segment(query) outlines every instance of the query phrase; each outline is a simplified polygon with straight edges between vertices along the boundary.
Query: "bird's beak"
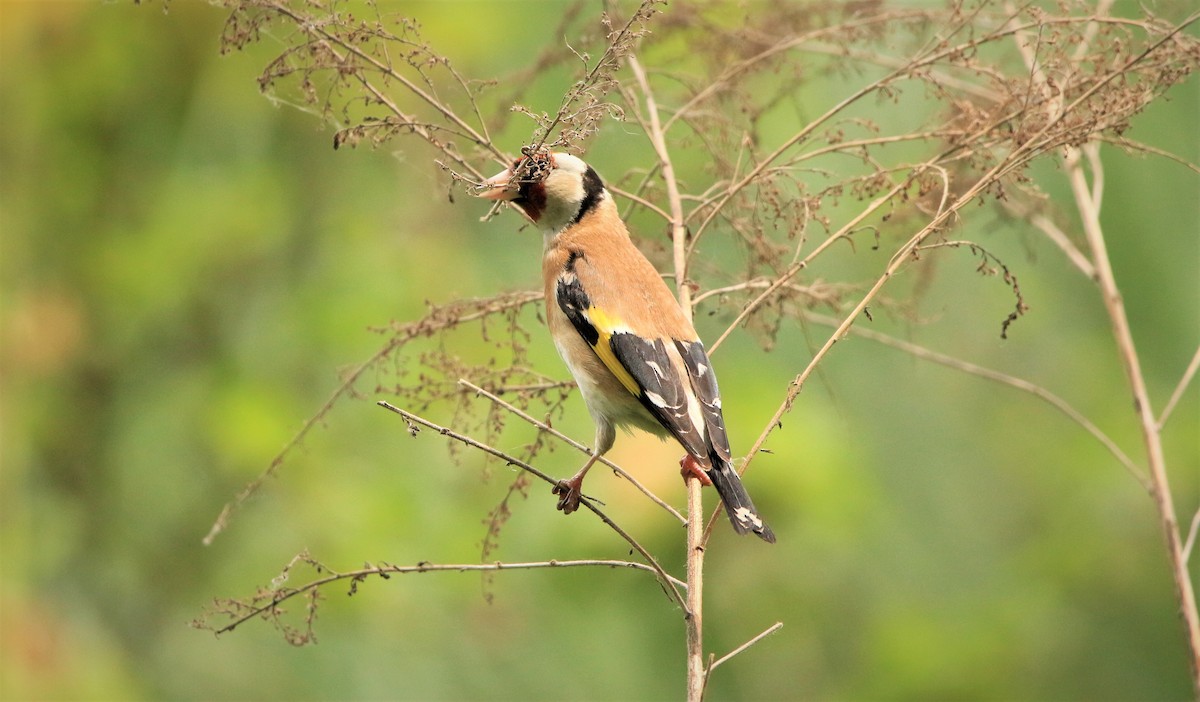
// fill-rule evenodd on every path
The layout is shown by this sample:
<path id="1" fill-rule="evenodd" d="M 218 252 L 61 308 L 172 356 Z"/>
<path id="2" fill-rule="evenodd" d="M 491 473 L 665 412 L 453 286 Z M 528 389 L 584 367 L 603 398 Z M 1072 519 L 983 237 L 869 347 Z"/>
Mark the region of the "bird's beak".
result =
<path id="1" fill-rule="evenodd" d="M 519 195 L 519 191 L 516 185 L 510 184 L 512 173 L 511 169 L 507 169 L 486 180 L 483 184 L 488 188 L 478 193 L 476 197 L 497 201 L 510 201 L 516 199 Z"/>

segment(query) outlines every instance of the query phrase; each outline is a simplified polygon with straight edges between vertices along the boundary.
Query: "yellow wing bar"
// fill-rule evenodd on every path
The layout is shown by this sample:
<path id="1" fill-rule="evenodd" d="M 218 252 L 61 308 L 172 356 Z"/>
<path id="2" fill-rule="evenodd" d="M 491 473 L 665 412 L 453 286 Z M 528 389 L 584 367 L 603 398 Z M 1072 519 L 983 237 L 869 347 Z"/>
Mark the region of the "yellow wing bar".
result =
<path id="1" fill-rule="evenodd" d="M 595 306 L 589 306 L 586 315 L 597 333 L 596 341 L 592 344 L 592 348 L 604 364 L 630 393 L 636 397 L 641 395 L 641 387 L 625 367 L 617 358 L 612 349 L 611 338 L 614 330 L 624 325 L 618 320 L 610 316 Z"/>

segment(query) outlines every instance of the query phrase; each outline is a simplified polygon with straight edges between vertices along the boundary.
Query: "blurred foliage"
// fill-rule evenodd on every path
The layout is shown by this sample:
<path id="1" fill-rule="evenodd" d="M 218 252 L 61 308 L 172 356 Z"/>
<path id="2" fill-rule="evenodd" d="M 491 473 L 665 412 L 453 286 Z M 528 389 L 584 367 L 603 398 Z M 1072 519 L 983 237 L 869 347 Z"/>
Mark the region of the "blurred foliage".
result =
<path id="1" fill-rule="evenodd" d="M 679 697 L 684 647 L 679 613 L 644 573 L 595 571 L 412 575 L 364 583 L 352 599 L 331 592 L 315 622 L 317 646 L 292 648 L 268 625 L 251 624 L 219 639 L 189 627 L 213 596 L 241 596 L 266 583 L 301 549 L 332 565 L 477 561 L 488 512 L 503 498 L 512 473 L 468 455 L 451 462 L 442 439 L 408 436 L 401 422 L 373 405 L 370 380 L 360 400 L 340 404 L 209 548 L 200 543 L 221 506 L 261 471 L 338 385 L 339 372 L 372 356 L 382 339 L 367 328 L 419 317 L 430 303 L 538 287 L 539 237 L 509 215 L 483 225 L 481 203 L 448 200 L 434 169 L 389 148 L 333 151 L 330 131 L 311 115 L 264 101 L 255 86 L 270 47 L 218 56 L 224 11 L 197 2 L 157 5 L 9 2 L 0 5 L 0 328 L 3 341 L 0 428 L 0 696 L 6 699 L 646 699 Z M 771 549 L 719 532 L 707 559 L 706 645 L 720 655 L 780 619 L 784 629 L 720 669 L 710 684 L 711 699 L 1179 699 L 1190 695 L 1184 644 L 1154 511 L 1144 492 L 1089 435 L 1035 398 L 854 338 L 839 346 L 801 396 L 750 479 L 781 540 Z M 1133 457 L 1141 452 L 1128 394 L 1096 291 L 1044 239 L 984 217 L 974 235 L 1018 273 L 1031 310 L 1001 343 L 997 327 L 1012 302 L 1003 285 L 978 277 L 971 255 L 941 257 L 920 304 L 922 327 L 880 318 L 877 328 L 1050 387 L 1111 433 Z M 1177 163 L 1108 150 L 1103 221 L 1153 396 L 1164 404 L 1200 338 L 1200 179 Z M 469 75 L 501 77 L 527 65 L 530 21 L 558 11 L 552 2 L 396 2 Z M 733 336 L 717 357 L 735 450 L 751 441 L 827 329 L 788 324 L 765 356 L 751 337 Z M 562 519 L 541 487 L 517 502 L 494 559 L 625 558 L 623 546 L 586 514 Z M 1130 136 L 1200 163 L 1200 86 L 1194 78 L 1135 120 Z M 1180 514 L 1190 519 L 1200 493 L 1200 392 L 1193 384 L 1164 434 Z M 621 482 L 598 473 L 589 487 L 677 571 L 680 532 Z M 671 448 L 639 435 L 620 439 L 612 457 L 676 504 L 683 502 Z M 530 363 L 551 378 L 567 378 L 536 315 L 528 314 Z M 614 124 L 597 167 L 643 144 Z M 570 402 L 556 427 L 590 438 L 582 402 Z M 574 471 L 578 457 L 559 450 L 539 459 L 551 474 Z M 842 265 L 880 267 L 887 252 L 845 250 Z M 562 86 L 545 85 L 537 109 L 556 109 Z M 1066 194 L 1050 164 L 1043 166 L 1052 198 Z M 730 321 L 699 322 L 706 338 Z M 462 334 L 462 355 L 481 340 Z"/>

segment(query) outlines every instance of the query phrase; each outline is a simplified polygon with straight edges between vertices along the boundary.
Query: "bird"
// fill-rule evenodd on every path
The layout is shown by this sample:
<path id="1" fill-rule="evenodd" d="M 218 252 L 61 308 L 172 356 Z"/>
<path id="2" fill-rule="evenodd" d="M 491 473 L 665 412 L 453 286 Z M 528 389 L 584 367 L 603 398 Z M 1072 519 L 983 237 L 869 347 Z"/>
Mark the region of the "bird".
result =
<path id="1" fill-rule="evenodd" d="M 560 497 L 556 508 L 568 515 L 579 507 L 584 477 L 595 462 L 614 445 L 616 429 L 640 428 L 662 438 L 673 437 L 687 452 L 680 462 L 682 474 L 714 486 L 737 534 L 752 533 L 772 544 L 776 535 L 760 516 L 733 465 L 716 377 L 702 342 L 659 273 L 634 244 L 613 198 L 596 171 L 579 157 L 567 153 L 526 150 L 507 169 L 484 181 L 476 195 L 486 199 L 518 205 L 544 235 L 543 270 L 547 324 L 556 347 L 576 382 L 595 425 L 595 445 L 583 467 L 571 478 L 558 481 L 552 492 Z"/>

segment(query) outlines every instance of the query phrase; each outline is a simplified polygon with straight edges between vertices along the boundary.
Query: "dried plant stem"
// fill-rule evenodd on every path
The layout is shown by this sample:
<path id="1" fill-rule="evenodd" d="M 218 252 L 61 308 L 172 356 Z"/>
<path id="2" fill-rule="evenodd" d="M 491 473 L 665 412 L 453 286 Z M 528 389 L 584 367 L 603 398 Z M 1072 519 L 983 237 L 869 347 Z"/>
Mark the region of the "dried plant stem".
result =
<path id="1" fill-rule="evenodd" d="M 286 458 L 318 424 L 323 421 L 336 403 L 349 394 L 362 376 L 407 343 L 419 337 L 431 335 L 439 331 L 523 307 L 541 299 L 544 294 L 540 291 L 525 291 L 477 301 L 472 311 L 459 314 L 441 315 L 442 309 L 436 309 L 424 319 L 397 328 L 394 334 L 382 348 L 348 374 L 316 413 L 308 419 L 298 433 L 279 451 L 265 470 L 239 492 L 233 499 L 224 506 L 201 543 L 208 547 L 226 527 L 233 513 L 259 490 L 266 480 L 274 476 Z"/>
<path id="2" fill-rule="evenodd" d="M 962 47 L 953 47 L 915 57 L 908 63 L 871 83 L 856 90 L 809 123 L 782 143 L 772 152 L 760 160 L 739 180 L 720 193 L 719 198 L 695 228 L 692 244 L 693 249 L 702 235 L 725 207 L 736 195 L 756 181 L 785 153 L 796 145 L 805 141 L 822 125 L 827 123 L 850 106 L 904 75 L 933 64 L 949 55 L 962 50 Z M 758 61 L 768 54 L 764 54 L 749 60 Z M 950 154 L 944 154 L 935 159 L 935 163 Z M 787 42 L 786 47 L 794 46 L 793 42 Z"/>
<path id="3" fill-rule="evenodd" d="M 1188 568 L 1168 478 L 1159 425 L 1154 413 L 1122 298 L 1111 266 L 1101 225 L 1097 191 L 1089 184 L 1081 162 L 1081 151 L 1098 150 L 1099 145 L 1093 142 L 1078 148 L 1066 147 L 1064 159 L 1068 177 L 1083 223 L 1083 227 L 1096 269 L 1097 279 L 1115 340 L 1119 357 L 1133 396 L 1133 406 L 1138 418 L 1149 467 L 1151 492 L 1166 541 L 1168 557 L 1190 648 L 1194 691 L 1200 696 L 1200 618 Z M 1092 159 L 1093 169 L 1098 168 L 1098 159 Z"/>
<path id="4" fill-rule="evenodd" d="M 706 676 L 721 665 L 749 648 L 763 639 L 775 633 L 783 627 L 783 622 L 777 622 L 765 630 L 753 637 L 724 656 L 714 660 L 709 664 Z"/>
<path id="5" fill-rule="evenodd" d="M 912 181 L 928 169 L 934 168 L 941 155 L 931 160 L 914 168 L 910 176 L 896 184 L 892 188 L 875 199 L 841 228 L 831 234 L 802 260 L 795 262 L 753 300 L 745 306 L 734 320 L 710 347 L 710 353 L 714 352 L 736 328 L 759 307 L 779 290 L 787 286 L 794 277 L 818 256 L 839 240 L 850 235 L 860 224 L 910 186 Z M 906 245 L 914 247 L 929 233 L 933 231 L 934 223 L 930 223 L 925 230 Z M 944 212 L 945 190 L 940 210 Z M 902 257 L 893 257 L 894 264 Z M 757 445 L 751 455 L 757 451 Z"/>
<path id="6" fill-rule="evenodd" d="M 607 47 L 597 62 L 580 81 L 576 82 L 566 94 L 556 115 L 532 147 L 532 151 L 538 151 L 546 144 L 555 129 L 569 112 L 572 105 L 600 80 L 605 70 L 614 68 L 619 59 L 620 48 L 636 30 L 636 25 L 645 20 L 644 13 L 654 4 L 654 0 L 643 0 L 620 30 L 611 35 Z"/>
<path id="7" fill-rule="evenodd" d="M 689 702 L 701 702 L 706 679 L 703 649 L 703 589 L 704 533 L 702 485 L 694 476 L 689 475 L 684 479 L 687 490 L 687 530 L 686 547 L 687 609 L 689 613 L 686 620 L 686 697 Z M 691 289 L 687 280 L 687 233 L 681 196 L 658 112 L 658 107 L 644 70 L 636 56 L 631 55 L 627 62 L 645 100 L 647 135 L 655 151 L 667 192 L 673 259 L 674 279 L 679 304 L 689 322 L 692 317 Z"/>
<path id="8" fill-rule="evenodd" d="M 671 239 L 673 246 L 673 263 L 675 284 L 679 303 L 687 318 L 691 320 L 691 290 L 687 280 L 687 231 L 681 195 L 658 113 L 658 108 L 644 71 L 636 57 L 632 54 L 628 60 L 628 64 L 644 96 L 647 116 L 647 135 L 655 151 L 667 192 Z"/>
<path id="9" fill-rule="evenodd" d="M 909 18 L 917 18 L 923 15 L 918 9 L 909 11 L 881 13 L 858 20 L 844 22 L 835 27 L 823 27 L 807 33 L 784 40 L 750 57 L 732 64 L 724 71 L 684 104 L 667 120 L 665 129 L 669 130 L 677 120 L 682 119 L 700 103 L 726 89 L 744 74 L 779 54 L 800 46 L 817 38 L 847 28 L 859 28 L 874 24 L 902 21 Z"/>
<path id="10" fill-rule="evenodd" d="M 279 587 L 267 603 L 247 610 L 244 614 L 214 631 L 218 635 L 231 631 L 247 621 L 274 611 L 283 603 L 297 596 L 316 590 L 333 583 L 346 580 L 356 583 L 372 576 L 386 578 L 394 574 L 406 574 L 436 572 L 467 572 L 587 567 L 626 568 L 645 571 L 659 576 L 653 567 L 639 562 L 617 560 L 555 560 L 532 562 L 499 562 L 479 564 L 442 564 L 422 563 L 410 566 L 402 566 L 384 563 L 344 572 L 334 572 L 295 588 Z M 672 577 L 671 583 L 685 588 L 683 583 Z M 298 557 L 293 563 L 304 558 Z"/>
<path id="11" fill-rule="evenodd" d="M 415 425 L 426 427 L 442 435 L 506 461 L 510 465 L 526 471 L 551 485 L 556 485 L 558 481 L 527 463 L 496 448 L 400 408 L 385 401 L 378 401 L 379 406 L 401 416 L 415 431 Z M 676 580 L 667 574 L 649 551 L 593 504 L 590 499 L 583 499 L 579 503 L 598 517 L 643 557 L 658 576 L 669 596 L 684 608 L 685 613 L 689 611 L 687 603 L 675 584 Z"/>
<path id="12" fill-rule="evenodd" d="M 1133 397 L 1134 410 L 1138 418 L 1149 469 L 1149 491 L 1157 509 L 1166 544 L 1171 571 L 1190 649 L 1193 689 L 1200 697 L 1200 615 L 1187 566 L 1187 556 L 1175 511 L 1161 438 L 1161 422 L 1155 415 L 1123 302 L 1112 268 L 1100 219 L 1101 204 L 1104 192 L 1104 172 L 1099 153 L 1100 143 L 1092 139 L 1081 146 L 1065 145 L 1062 149 L 1064 167 L 1081 221 L 1094 270 L 1094 279 L 1099 287 L 1115 341 L 1119 358 Z M 1054 119 L 1061 119 L 1064 113 L 1061 95 L 1052 88 L 1030 43 L 1021 41 L 1017 34 L 1018 48 L 1029 70 L 1034 88 L 1047 96 L 1047 108 Z M 1096 24 L 1089 24 L 1083 40 L 1075 54 L 1081 57 L 1095 34 Z M 1109 11 L 1112 0 L 1104 0 L 1097 5 L 1097 21 Z M 1091 170 L 1090 183 L 1084 167 L 1085 159 Z M 1181 27 L 1194 22 L 1198 14 L 1193 14 Z"/>
<path id="13" fill-rule="evenodd" d="M 1198 532 L 1200 532 L 1200 510 L 1197 510 L 1193 516 L 1189 529 L 1187 538 L 1183 548 L 1183 558 L 1185 563 L 1189 562 L 1193 547 L 1194 547 Z"/>
<path id="14" fill-rule="evenodd" d="M 1060 109 L 1034 134 L 978 178 L 972 186 L 957 196 L 949 207 L 945 203 L 947 192 L 943 192 L 943 202 L 935 216 L 895 252 L 881 275 L 820 349 L 815 353 L 807 366 L 791 383 L 783 401 L 766 425 L 748 455 L 742 470 L 755 458 L 766 439 L 789 410 L 808 378 L 838 340 L 843 338 L 862 312 L 928 237 L 940 230 L 966 205 L 973 202 L 1002 177 L 1017 169 L 1048 148 L 1050 136 L 1060 122 L 1105 85 L 1143 60 L 1159 46 L 1200 18 L 1199 11 L 1077 96 L 1065 107 Z M 908 182 L 902 182 L 888 193 L 877 199 L 861 214 L 829 238 L 822 246 L 852 230 L 865 215 L 896 195 Z M 820 248 L 804 260 L 792 266 L 778 281 L 780 287 L 810 261 Z M 914 169 L 909 182 L 942 160 L 947 154 L 942 154 Z M 768 288 L 751 305 L 761 304 L 776 288 Z M 1197 626 L 1195 644 L 1193 652 L 1200 650 L 1200 626 Z M 783 150 L 778 150 L 759 165 L 759 171 Z M 1018 34 L 1023 27 L 999 33 L 1008 36 Z M 737 184 L 738 189 L 750 181 L 748 176 Z M 991 127 L 985 127 L 979 134 L 989 133 Z M 809 126 L 801 134 L 811 131 Z M 1195 605 L 1193 596 L 1192 601 L 1193 613 Z M 798 140 L 794 137 L 788 143 Z"/>
<path id="15" fill-rule="evenodd" d="M 874 341 L 902 351 L 916 358 L 928 361 L 1013 388 L 1028 393 L 1050 405 L 1078 424 L 1104 446 L 1141 486 L 1149 493 L 1151 489 L 1150 480 L 1118 445 L 1094 423 L 1062 398 L 1037 384 L 920 346 L 910 342 L 869 329 L 855 327 L 850 331 L 853 335 Z M 807 310 L 804 314 L 804 320 L 826 326 L 837 327 L 841 320 Z"/>
<path id="16" fill-rule="evenodd" d="M 325 44 L 341 64 L 346 64 L 346 56 L 332 47 L 341 47 L 345 52 L 368 65 L 387 80 L 396 82 L 436 111 L 462 135 L 472 140 L 476 145 L 487 150 L 499 160 L 505 159 L 486 134 L 481 134 L 439 99 L 396 70 L 390 64 L 379 59 L 338 35 L 324 30 L 320 24 L 312 22 L 283 3 L 279 2 L 265 5 L 280 16 L 288 18 L 296 26 L 301 28 L 316 40 Z M 437 142 L 432 132 L 406 113 L 379 87 L 369 81 L 362 74 L 352 73 L 368 93 L 387 107 L 400 119 L 429 143 Z M 468 160 L 455 152 L 443 150 L 445 155 L 454 159 L 459 165 L 479 178 L 484 178 Z"/>
<path id="17" fill-rule="evenodd" d="M 615 185 L 609 184 L 605 187 L 613 194 L 630 201 L 661 217 L 665 221 L 670 221 L 670 215 L 655 204 L 644 198 L 638 192 L 625 190 Z"/>
<path id="18" fill-rule="evenodd" d="M 591 456 L 591 449 L 582 443 L 577 441 L 547 424 L 531 416 L 494 394 L 464 379 L 459 379 L 459 385 L 487 399 L 526 422 L 552 435 L 588 456 Z M 621 477 L 625 479 L 652 501 L 672 515 L 681 523 L 686 523 L 686 518 L 675 509 L 660 498 L 629 473 L 606 457 L 600 456 L 596 461 L 608 467 Z"/>
<path id="19" fill-rule="evenodd" d="M 1060 228 L 1048 216 L 1038 214 L 1030 217 L 1030 223 L 1044 233 L 1050 241 L 1060 248 L 1071 263 L 1077 267 L 1088 279 L 1095 280 L 1096 275 L 1095 267 Z"/>
<path id="20" fill-rule="evenodd" d="M 1198 347 L 1189 364 L 1158 419 L 1157 424 L 1159 430 L 1161 431 L 1171 415 L 1178 402 L 1200 369 L 1200 347 Z"/>
<path id="21" fill-rule="evenodd" d="M 705 535 L 703 515 L 702 484 L 692 475 L 685 480 L 688 496 L 687 550 L 686 568 L 688 611 L 686 631 L 687 665 L 687 690 L 686 699 L 690 702 L 700 702 L 703 696 L 706 679 L 703 650 L 703 571 L 705 548 L 704 543 Z"/>

